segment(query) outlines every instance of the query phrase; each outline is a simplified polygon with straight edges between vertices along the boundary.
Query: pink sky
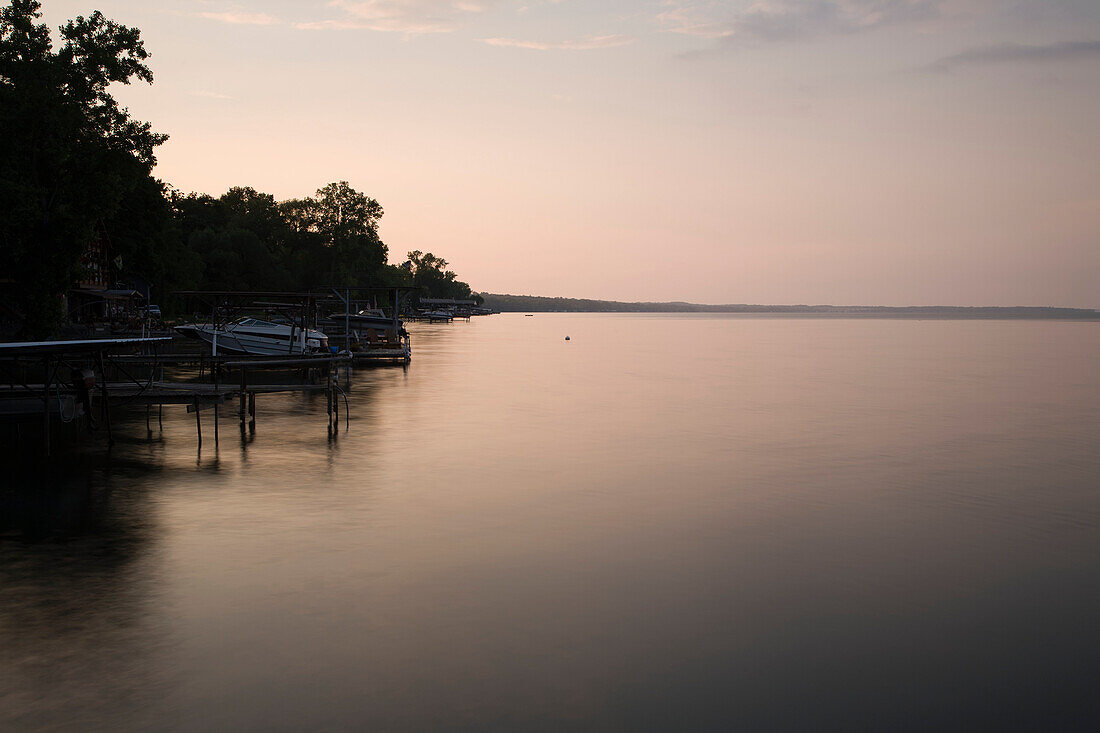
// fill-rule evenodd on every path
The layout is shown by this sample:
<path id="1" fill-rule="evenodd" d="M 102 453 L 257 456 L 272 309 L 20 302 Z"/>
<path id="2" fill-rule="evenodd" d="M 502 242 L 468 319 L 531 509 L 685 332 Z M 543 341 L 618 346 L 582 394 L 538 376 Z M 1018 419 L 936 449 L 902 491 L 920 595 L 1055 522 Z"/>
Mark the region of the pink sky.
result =
<path id="1" fill-rule="evenodd" d="M 215 1 L 43 0 L 50 25 L 95 9 L 143 31 L 157 83 L 118 90 L 133 113 L 172 137 L 160 150 L 157 175 L 177 188 L 219 194 L 231 186 L 248 185 L 284 198 L 306 195 L 329 181 L 345 180 L 383 203 L 382 234 L 396 263 L 412 248 L 443 255 L 476 290 L 632 300 L 774 303 L 1024 305 L 1100 306 L 1100 4 L 1093 0 L 637 0 L 453 0 Z"/>

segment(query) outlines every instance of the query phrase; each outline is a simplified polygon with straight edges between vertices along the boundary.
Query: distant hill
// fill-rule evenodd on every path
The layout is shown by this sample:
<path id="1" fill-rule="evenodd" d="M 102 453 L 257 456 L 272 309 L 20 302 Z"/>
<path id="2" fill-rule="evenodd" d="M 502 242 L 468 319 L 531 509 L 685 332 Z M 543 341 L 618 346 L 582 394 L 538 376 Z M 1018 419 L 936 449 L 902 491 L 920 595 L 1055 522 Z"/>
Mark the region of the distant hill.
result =
<path id="1" fill-rule="evenodd" d="M 734 304 L 715 305 L 680 302 L 628 302 L 505 294 L 481 293 L 486 307 L 505 312 L 675 312 L 769 314 L 790 314 L 834 316 L 994 319 L 1057 319 L 1100 320 L 1100 311 L 1092 309 L 1020 306 L 1006 307 L 920 306 L 906 307 L 874 306 L 793 305 L 768 305 Z"/>

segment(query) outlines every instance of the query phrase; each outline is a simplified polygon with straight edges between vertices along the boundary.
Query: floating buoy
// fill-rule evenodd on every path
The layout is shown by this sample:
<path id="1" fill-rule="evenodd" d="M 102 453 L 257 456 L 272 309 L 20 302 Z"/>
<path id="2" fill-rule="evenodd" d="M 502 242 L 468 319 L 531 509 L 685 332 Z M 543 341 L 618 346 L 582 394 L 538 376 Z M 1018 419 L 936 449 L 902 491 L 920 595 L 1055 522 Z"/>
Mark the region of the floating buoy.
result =
<path id="1" fill-rule="evenodd" d="M 569 341 L 571 337 L 567 336 L 565 338 L 566 341 Z"/>

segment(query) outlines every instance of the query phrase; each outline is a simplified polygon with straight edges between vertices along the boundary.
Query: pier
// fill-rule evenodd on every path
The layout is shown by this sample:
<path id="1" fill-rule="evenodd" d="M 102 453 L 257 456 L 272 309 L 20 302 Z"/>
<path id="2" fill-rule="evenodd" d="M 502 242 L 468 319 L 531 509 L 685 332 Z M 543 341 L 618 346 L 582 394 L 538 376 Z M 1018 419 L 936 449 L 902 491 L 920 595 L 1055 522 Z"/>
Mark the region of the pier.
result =
<path id="1" fill-rule="evenodd" d="M 325 393 L 327 401 L 328 431 L 338 432 L 342 402 L 346 424 L 348 402 L 341 385 L 349 379 L 354 359 L 348 354 L 292 358 L 253 356 L 215 356 L 198 353 L 159 355 L 157 348 L 173 342 L 171 337 L 149 337 L 0 343 L 0 371 L 6 382 L 0 389 L 0 419 L 18 425 L 41 419 L 42 453 L 48 458 L 53 448 L 52 434 L 57 424 L 77 423 L 89 432 L 105 429 L 108 446 L 114 442 L 111 412 L 123 407 L 145 406 L 147 429 L 151 429 L 154 406 L 159 427 L 162 423 L 164 405 L 184 405 L 195 415 L 196 437 L 200 447 L 203 439 L 202 411 L 210 410 L 215 444 L 220 439 L 221 407 L 236 400 L 240 431 L 256 431 L 256 396 L 285 393 Z M 295 375 L 299 380 L 270 381 L 271 372 Z M 179 368 L 177 378 L 166 378 L 165 367 Z M 255 378 L 265 372 L 266 379 Z"/>
<path id="2" fill-rule="evenodd" d="M 102 338 L 0 343 L 0 421 L 19 442 L 28 440 L 27 424 L 39 423 L 41 452 L 47 458 L 56 448 L 56 439 L 105 432 L 108 447 L 114 443 L 113 411 L 144 406 L 147 431 L 162 427 L 165 406 L 184 406 L 194 417 L 196 441 L 200 445 L 212 435 L 216 445 L 226 419 L 237 422 L 242 433 L 256 431 L 258 399 L 275 394 L 325 394 L 328 433 L 350 426 L 346 389 L 356 368 L 396 365 L 408 367 L 413 347 L 402 321 L 425 317 L 407 306 L 416 289 L 404 286 L 331 288 L 325 291 L 296 292 L 184 291 L 176 294 L 184 297 L 195 319 L 185 336 L 173 330 L 152 331 L 153 321 L 142 322 L 141 331 Z M 421 305 L 448 306 L 447 318 L 469 318 L 471 302 L 423 299 Z"/>

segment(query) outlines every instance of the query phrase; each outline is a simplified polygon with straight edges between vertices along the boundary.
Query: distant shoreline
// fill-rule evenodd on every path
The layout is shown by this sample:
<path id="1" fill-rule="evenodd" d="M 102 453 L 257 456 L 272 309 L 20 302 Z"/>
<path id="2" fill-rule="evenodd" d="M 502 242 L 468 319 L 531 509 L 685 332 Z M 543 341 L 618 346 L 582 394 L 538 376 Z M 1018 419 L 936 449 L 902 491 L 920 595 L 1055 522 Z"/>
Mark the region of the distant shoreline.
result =
<path id="1" fill-rule="evenodd" d="M 503 294 L 481 293 L 486 307 L 503 312 L 591 312 L 756 314 L 869 317 L 966 319 L 1063 320 L 1100 320 L 1100 309 L 1029 306 L 868 306 L 732 304 L 716 305 L 681 302 L 628 302 Z"/>

